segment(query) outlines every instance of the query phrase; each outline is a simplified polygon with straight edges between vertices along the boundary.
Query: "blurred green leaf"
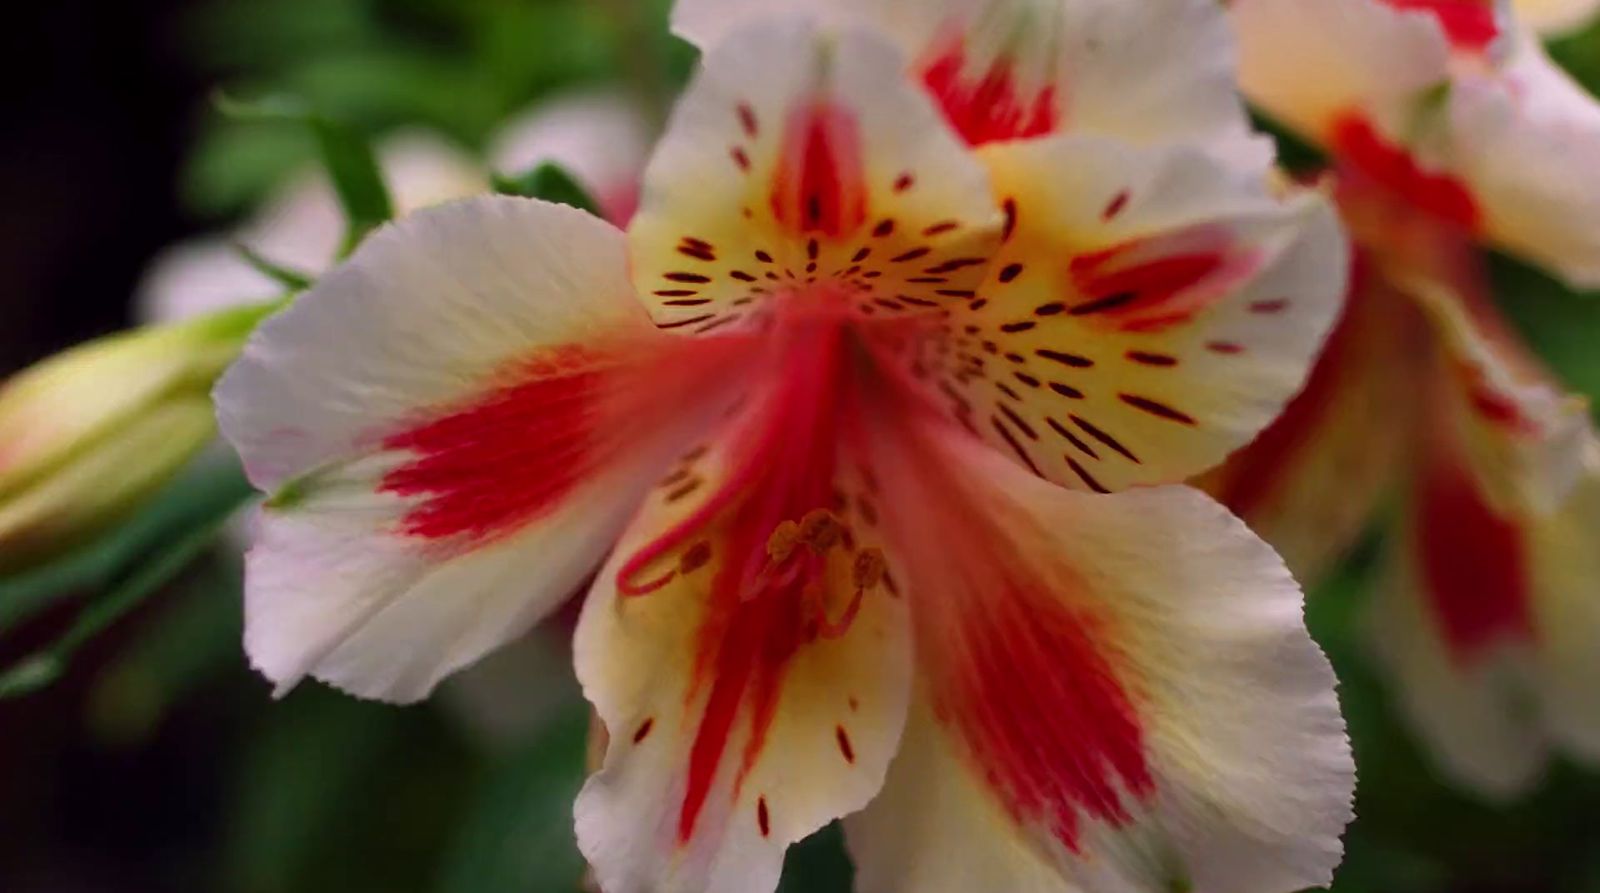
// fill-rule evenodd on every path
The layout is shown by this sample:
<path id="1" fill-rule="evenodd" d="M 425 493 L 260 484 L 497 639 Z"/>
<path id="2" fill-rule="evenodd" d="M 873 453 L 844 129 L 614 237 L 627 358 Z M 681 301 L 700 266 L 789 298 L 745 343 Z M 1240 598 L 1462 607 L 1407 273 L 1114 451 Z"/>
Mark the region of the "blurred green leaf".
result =
<path id="1" fill-rule="evenodd" d="M 589 711 L 582 702 L 576 702 L 525 748 L 495 765 L 479 784 L 443 863 L 439 891 L 449 893 L 567 893 L 578 890 L 585 866 L 574 839 L 572 804 L 583 782 Z"/>
<path id="2" fill-rule="evenodd" d="M 1309 175 L 1325 170 L 1328 164 L 1326 156 L 1316 147 L 1300 138 L 1288 129 L 1258 110 L 1251 109 L 1252 123 L 1257 130 L 1271 137 L 1276 144 L 1279 166 L 1292 175 Z"/>
<path id="3" fill-rule="evenodd" d="M 600 210 L 598 204 L 577 180 L 562 167 L 554 162 L 544 162 L 520 174 L 506 175 L 494 174 L 492 185 L 495 191 L 502 194 L 539 199 L 570 206 L 600 217 Z"/>
<path id="4" fill-rule="evenodd" d="M 315 281 L 311 275 L 288 267 L 270 260 L 244 243 L 240 242 L 233 245 L 234 251 L 257 272 L 274 281 L 290 292 L 302 291 L 310 287 Z"/>
<path id="5" fill-rule="evenodd" d="M 144 744 L 170 709 L 190 693 L 245 665 L 241 649 L 243 568 L 237 548 L 225 537 L 173 594 L 168 603 L 137 630 L 131 642 L 99 676 L 87 705 L 87 723 L 98 740 L 121 746 Z"/>
<path id="6" fill-rule="evenodd" d="M 215 107 L 226 117 L 245 123 L 283 122 L 304 127 L 313 138 L 323 165 L 344 213 L 347 227 L 341 255 L 347 255 L 371 231 L 393 217 L 393 207 L 375 152 L 364 134 L 348 123 L 314 110 L 311 105 L 293 95 L 271 95 L 252 101 L 241 101 L 219 91 L 215 97 Z"/>
<path id="7" fill-rule="evenodd" d="M 233 511 L 247 499 L 250 491 L 247 484 L 232 504 L 222 502 L 212 505 L 212 515 L 196 519 L 195 525 L 178 533 L 140 563 L 126 577 L 87 605 L 60 638 L 0 673 L 0 699 L 31 694 L 53 683 L 64 673 L 70 659 L 79 647 L 104 631 L 185 569 L 216 537 L 221 525 Z"/>
<path id="8" fill-rule="evenodd" d="M 1490 272 L 1497 302 L 1535 351 L 1567 385 L 1593 397 L 1600 397 L 1600 353 L 1595 350 L 1596 337 L 1600 334 L 1600 295 L 1574 291 L 1540 270 L 1507 256 L 1496 254 L 1490 258 Z"/>
<path id="9" fill-rule="evenodd" d="M 348 893 L 353 890 L 418 890 L 440 856 L 439 844 L 446 839 L 459 813 L 461 794 L 475 778 L 476 766 L 434 712 L 423 707 L 403 708 L 366 702 L 308 683 L 280 702 L 264 705 L 257 726 L 244 732 L 245 747 L 235 771 L 236 785 L 222 827 L 225 833 L 219 881 L 203 887 L 228 893 Z"/>
<path id="10" fill-rule="evenodd" d="M 130 569 L 145 557 L 197 530 L 209 535 L 220 521 L 244 504 L 254 493 L 235 461 L 199 461 L 165 488 L 140 512 L 99 538 L 53 562 L 21 574 L 0 580 L 0 634 L 13 628 L 26 619 L 72 595 L 112 587 L 137 572 Z"/>
<path id="11" fill-rule="evenodd" d="M 238 122 L 214 113 L 191 147 L 188 161 L 181 175 L 180 189 L 184 203 L 198 213 L 211 216 L 238 214 L 265 200 L 269 193 L 296 171 L 315 162 L 316 150 L 310 137 L 297 129 L 256 122 Z"/>
<path id="12" fill-rule="evenodd" d="M 392 218 L 393 208 L 376 156 L 369 141 L 353 128 L 324 116 L 313 114 L 306 120 L 317 140 L 323 162 L 346 216 L 347 231 L 341 254 L 348 254 L 371 231 Z"/>
<path id="13" fill-rule="evenodd" d="M 854 870 L 844 846 L 844 839 L 841 825 L 835 821 L 789 849 L 777 893 L 850 893 L 853 888 Z"/>

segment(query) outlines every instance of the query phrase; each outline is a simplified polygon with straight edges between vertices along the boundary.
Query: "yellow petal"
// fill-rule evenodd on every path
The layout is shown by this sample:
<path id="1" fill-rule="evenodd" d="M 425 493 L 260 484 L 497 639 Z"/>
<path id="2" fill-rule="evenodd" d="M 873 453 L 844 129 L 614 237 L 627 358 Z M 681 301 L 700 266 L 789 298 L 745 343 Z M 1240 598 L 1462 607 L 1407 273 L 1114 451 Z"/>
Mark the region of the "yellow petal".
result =
<path id="1" fill-rule="evenodd" d="M 776 307 L 807 299 L 869 317 L 923 313 L 972 295 L 1001 221 L 982 169 L 944 125 L 930 101 L 903 74 L 905 61 L 893 47 L 862 31 L 827 36 L 797 20 L 778 19 L 739 29 L 705 56 L 704 68 L 689 86 L 645 175 L 642 205 L 629 230 L 635 283 L 660 328 L 691 334 L 764 324 Z"/>
<path id="2" fill-rule="evenodd" d="M 606 893 L 753 893 L 775 888 L 786 847 L 834 819 L 859 809 L 876 793 L 899 740 L 909 688 L 910 652 L 905 600 L 873 559 L 877 538 L 874 484 L 837 445 L 829 420 L 791 426 L 783 417 L 795 408 L 767 383 L 758 386 L 744 409 L 710 442 L 686 456 L 654 491 L 588 597 L 576 639 L 577 674 L 611 735 L 603 769 L 588 782 L 576 806 L 579 844 Z M 784 426 L 781 444 L 770 439 L 775 425 Z"/>
<path id="3" fill-rule="evenodd" d="M 1315 195 L 1273 198 L 1263 177 L 1226 168 L 1198 150 L 1146 149 L 1094 137 L 1065 136 L 989 147 L 983 151 L 1011 224 L 976 300 L 953 309 L 946 323 L 877 339 L 879 354 L 902 370 L 907 385 L 1038 475 L 1080 490 L 1117 490 L 1134 485 L 1179 481 L 1214 465 L 1265 427 L 1300 386 L 1343 298 L 1347 267 L 1345 244 L 1329 206 Z"/>

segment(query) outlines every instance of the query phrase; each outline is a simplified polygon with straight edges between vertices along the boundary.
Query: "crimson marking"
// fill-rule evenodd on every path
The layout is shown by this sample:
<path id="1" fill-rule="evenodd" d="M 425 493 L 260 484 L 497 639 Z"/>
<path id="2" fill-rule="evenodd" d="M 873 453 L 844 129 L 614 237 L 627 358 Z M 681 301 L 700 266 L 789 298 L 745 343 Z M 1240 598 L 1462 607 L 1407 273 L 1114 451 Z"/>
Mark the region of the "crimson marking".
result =
<path id="1" fill-rule="evenodd" d="M 855 754 L 851 740 L 845 728 L 841 725 L 836 726 L 836 740 L 839 749 L 842 755 L 847 762 L 853 765 L 855 762 Z"/>
<path id="2" fill-rule="evenodd" d="M 1124 393 L 1120 393 L 1118 398 L 1127 404 L 1157 417 L 1191 426 L 1196 425 L 1197 421 L 1191 416 L 1167 405 L 1146 397 Z"/>
<path id="3" fill-rule="evenodd" d="M 431 540 L 463 536 L 478 541 L 505 535 L 554 510 L 590 472 L 597 435 L 596 404 L 609 383 L 604 369 L 613 358 L 582 347 L 564 345 L 509 368 L 502 382 L 462 405 L 453 407 L 383 439 L 384 448 L 413 454 L 407 462 L 384 475 L 378 491 L 421 499 L 400 520 L 401 533 Z"/>
<path id="4" fill-rule="evenodd" d="M 654 721 L 653 717 L 648 717 L 638 727 L 632 737 L 632 742 L 636 745 L 640 743 L 649 735 L 653 728 Z"/>

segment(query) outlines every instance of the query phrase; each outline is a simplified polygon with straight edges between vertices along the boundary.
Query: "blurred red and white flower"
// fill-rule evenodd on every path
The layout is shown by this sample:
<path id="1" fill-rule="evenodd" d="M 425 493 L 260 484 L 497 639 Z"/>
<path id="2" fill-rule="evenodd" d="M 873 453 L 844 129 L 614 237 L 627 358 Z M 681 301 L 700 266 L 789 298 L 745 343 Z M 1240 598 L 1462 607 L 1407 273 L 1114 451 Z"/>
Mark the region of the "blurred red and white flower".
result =
<path id="1" fill-rule="evenodd" d="M 1276 555 L 1221 506 L 1181 483 L 1259 432 L 1298 388 L 1337 311 L 1349 258 L 1331 209 L 1317 194 L 1276 195 L 1234 92 L 1228 25 L 1213 0 L 925 5 L 930 28 L 896 29 L 892 2 L 842 5 L 741 4 L 685 3 L 678 21 L 707 51 L 645 173 L 641 204 L 626 233 L 583 212 L 531 200 L 481 197 L 414 214 L 380 232 L 258 333 L 216 391 L 223 430 L 268 498 L 246 578 L 246 651 L 281 693 L 310 675 L 362 696 L 409 702 L 541 619 L 595 572 L 574 644 L 579 678 L 610 734 L 610 748 L 577 803 L 578 842 L 606 893 L 772 890 L 787 846 L 843 815 L 862 890 L 1173 890 L 1277 893 L 1329 882 L 1349 815 L 1353 773 L 1328 664 L 1303 627 L 1300 591 Z"/>
<path id="2" fill-rule="evenodd" d="M 334 263 L 345 237 L 346 222 L 335 191 L 322 171 L 307 171 L 300 174 L 235 233 L 203 236 L 172 246 L 155 259 L 145 273 L 134 299 L 138 317 L 154 323 L 181 319 L 222 308 L 278 297 L 284 286 L 250 264 L 239 252 L 241 244 L 273 263 L 314 278 Z M 420 131 L 408 131 L 391 136 L 377 149 L 379 164 L 397 215 L 488 190 L 487 179 L 470 157 L 439 136 Z"/>
<path id="3" fill-rule="evenodd" d="M 1369 523 L 1379 500 L 1395 484 L 1405 487 L 1401 528 L 1375 608 L 1373 636 L 1414 725 L 1450 776 L 1486 794 L 1505 796 L 1526 790 L 1556 749 L 1600 759 L 1600 706 L 1586 693 L 1600 673 L 1600 567 L 1584 543 L 1600 539 L 1600 456 L 1585 400 L 1567 394 L 1519 341 L 1493 305 L 1482 253 L 1487 246 L 1517 254 L 1586 289 L 1600 282 L 1600 106 L 1564 75 L 1502 6 L 1474 0 L 1234 0 L 1232 8 L 1242 39 L 1242 84 L 1266 111 L 1329 152 L 1341 211 L 1358 245 L 1357 268 L 1346 313 L 1308 387 L 1275 425 L 1208 480 L 1208 486 L 1280 549 L 1304 578 L 1319 575 Z"/>

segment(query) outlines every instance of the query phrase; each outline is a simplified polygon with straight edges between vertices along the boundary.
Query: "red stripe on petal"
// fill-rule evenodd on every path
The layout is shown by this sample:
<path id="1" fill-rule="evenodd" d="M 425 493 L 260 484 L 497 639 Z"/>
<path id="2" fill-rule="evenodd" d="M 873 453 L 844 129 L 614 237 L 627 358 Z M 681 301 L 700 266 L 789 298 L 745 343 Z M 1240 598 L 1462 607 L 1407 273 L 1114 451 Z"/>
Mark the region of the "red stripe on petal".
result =
<path id="1" fill-rule="evenodd" d="M 478 540 L 506 533 L 553 509 L 585 476 L 593 464 L 596 405 L 606 385 L 609 358 L 587 348 L 564 345 L 523 363 L 507 373 L 506 382 L 465 404 L 384 439 L 385 448 L 412 452 L 413 459 L 385 474 L 380 491 L 423 498 L 400 522 L 403 534 L 429 539 L 467 536 Z"/>
<path id="2" fill-rule="evenodd" d="M 1351 282 L 1345 305 L 1302 390 L 1290 401 L 1276 420 L 1232 460 L 1232 469 L 1216 496 L 1238 515 L 1249 520 L 1279 488 L 1292 482 L 1295 465 L 1328 421 L 1342 387 L 1349 385 L 1349 363 L 1371 361 L 1367 356 L 1355 356 L 1355 340 L 1368 334 L 1357 330 L 1356 320 L 1372 297 L 1368 294 L 1370 267 L 1359 254 L 1351 264 Z M 1392 297 L 1386 292 L 1380 298 Z"/>
<path id="3" fill-rule="evenodd" d="M 1463 666 L 1471 663 L 1501 641 L 1531 639 L 1534 634 L 1523 534 L 1517 524 L 1496 514 L 1480 495 L 1467 469 L 1441 445 L 1436 445 L 1423 470 L 1415 492 L 1414 532 L 1425 598 L 1452 657 Z"/>
<path id="4" fill-rule="evenodd" d="M 1018 820 L 1046 823 L 1055 837 L 1070 849 L 1079 850 L 1084 816 L 1118 826 L 1131 821 L 1130 802 L 1152 795 L 1155 783 L 1147 765 L 1140 719 L 1106 647 L 1106 624 L 1090 610 L 1068 608 L 1058 592 L 1040 591 L 1043 581 L 1023 582 L 1002 571 L 989 580 L 989 590 L 973 594 L 971 604 L 949 620 L 950 653 L 938 659 L 944 665 L 935 704 L 943 720 L 957 726 L 976 760 Z"/>
<path id="5" fill-rule="evenodd" d="M 814 597 L 807 591 L 819 584 L 826 560 L 804 552 L 775 568 L 770 562 L 769 544 L 776 528 L 834 505 L 838 405 L 844 359 L 842 333 L 836 321 L 795 324 L 775 368 L 778 385 L 765 398 L 729 453 L 735 468 L 722 488 L 689 520 L 715 531 L 722 543 L 713 547 L 721 562 L 710 588 L 706 618 L 699 632 L 690 702 L 706 691 L 705 704 L 691 748 L 676 832 L 681 844 L 691 840 L 742 716 L 748 732 L 733 783 L 734 795 L 761 754 L 781 700 L 784 680 L 795 653 L 820 635 Z M 701 516 L 707 506 L 716 514 Z"/>
<path id="6" fill-rule="evenodd" d="M 1401 10 L 1430 12 L 1439 22 L 1450 41 L 1458 49 L 1475 52 L 1485 50 L 1499 35 L 1500 31 L 1492 3 L 1487 0 L 1383 0 L 1390 6 Z"/>
<path id="7" fill-rule="evenodd" d="M 777 220 L 793 231 L 804 233 L 817 232 L 830 237 L 839 237 L 861 226 L 867 218 L 867 192 L 859 127 L 852 113 L 842 106 L 823 100 L 813 100 L 797 108 L 790 116 L 785 133 L 785 149 L 773 176 L 770 204 Z"/>
<path id="8" fill-rule="evenodd" d="M 923 70 L 923 83 L 939 105 L 949 123 L 968 144 L 975 146 L 996 141 L 1036 137 L 1052 133 L 1059 125 L 1054 87 L 1047 85 L 1029 95 L 1019 87 L 1011 60 L 1002 56 L 995 59 L 988 69 L 972 78 L 963 44 L 958 41 L 935 57 Z"/>
<path id="9" fill-rule="evenodd" d="M 1109 326 L 1128 331 L 1150 331 L 1185 322 L 1253 273 L 1259 264 L 1254 253 L 1234 244 L 1230 235 L 1220 227 L 1201 226 L 1147 239 L 1134 240 L 1076 256 L 1068 264 L 1073 288 L 1081 296 L 1066 312 L 1089 323 Z"/>
<path id="10" fill-rule="evenodd" d="M 1388 140 L 1364 116 L 1349 113 L 1333 124 L 1329 142 L 1342 165 L 1350 167 L 1413 206 L 1449 223 L 1469 231 L 1477 231 L 1482 215 L 1475 198 L 1465 184 L 1449 174 L 1425 170 L 1408 150 Z"/>

